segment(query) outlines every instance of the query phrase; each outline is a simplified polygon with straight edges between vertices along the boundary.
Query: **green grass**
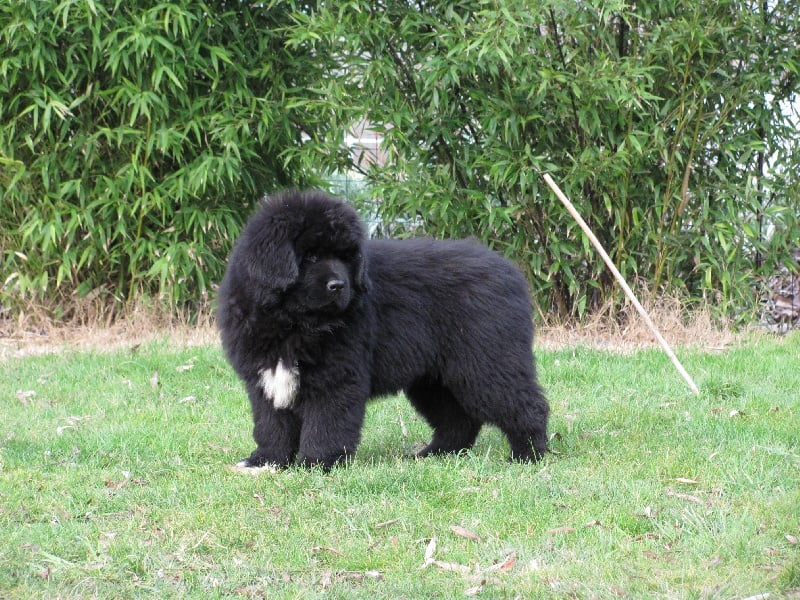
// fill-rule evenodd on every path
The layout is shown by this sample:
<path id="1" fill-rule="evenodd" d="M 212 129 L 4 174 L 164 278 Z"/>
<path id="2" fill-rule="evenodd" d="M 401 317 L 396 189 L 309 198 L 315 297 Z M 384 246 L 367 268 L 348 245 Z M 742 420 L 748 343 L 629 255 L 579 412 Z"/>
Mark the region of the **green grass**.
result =
<path id="1" fill-rule="evenodd" d="M 663 354 L 654 349 L 625 356 L 582 349 L 538 353 L 540 374 L 552 403 L 552 453 L 539 465 L 508 464 L 506 442 L 498 431 L 486 428 L 469 456 L 417 461 L 404 457 L 414 444 L 426 441 L 430 432 L 401 397 L 372 403 L 355 463 L 326 474 L 295 469 L 254 477 L 228 468 L 252 450 L 248 401 L 217 347 L 176 349 L 165 343 L 117 353 L 71 353 L 6 361 L 0 372 L 0 598 L 463 598 L 472 595 L 488 598 L 734 598 L 770 593 L 772 599 L 797 592 L 800 583 L 800 335 L 782 338 L 758 338 L 722 353 L 678 352 L 704 393 L 694 398 Z M 457 525 L 479 536 L 477 540 L 451 530 Z"/>

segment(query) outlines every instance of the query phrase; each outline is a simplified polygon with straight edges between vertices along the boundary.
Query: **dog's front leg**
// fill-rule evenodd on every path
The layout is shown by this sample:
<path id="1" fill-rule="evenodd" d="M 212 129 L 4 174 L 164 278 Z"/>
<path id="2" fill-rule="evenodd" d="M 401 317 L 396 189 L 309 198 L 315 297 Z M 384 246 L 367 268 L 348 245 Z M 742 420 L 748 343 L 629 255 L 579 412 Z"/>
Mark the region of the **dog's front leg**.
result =
<path id="1" fill-rule="evenodd" d="M 297 463 L 307 467 L 319 466 L 326 472 L 336 464 L 346 461 L 354 454 L 358 445 L 365 414 L 366 394 L 354 394 L 345 402 L 336 402 L 331 405 L 324 405 L 311 402 L 303 409 L 302 425 Z"/>
<path id="2" fill-rule="evenodd" d="M 258 467 L 266 465 L 274 465 L 278 467 L 286 467 L 292 463 L 298 450 L 301 426 L 299 418 L 290 410 L 276 409 L 271 399 L 266 397 L 260 384 L 247 385 L 248 396 L 250 400 L 253 419 L 254 423 L 253 434 L 257 447 L 249 457 L 239 462 L 237 466 L 244 467 Z"/>

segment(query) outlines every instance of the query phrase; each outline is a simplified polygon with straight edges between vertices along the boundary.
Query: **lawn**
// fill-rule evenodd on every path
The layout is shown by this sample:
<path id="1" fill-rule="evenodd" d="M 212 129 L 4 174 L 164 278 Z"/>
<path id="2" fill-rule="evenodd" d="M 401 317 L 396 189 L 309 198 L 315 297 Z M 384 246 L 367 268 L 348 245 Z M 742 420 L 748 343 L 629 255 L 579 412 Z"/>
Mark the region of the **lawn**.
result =
<path id="1" fill-rule="evenodd" d="M 249 408 L 243 390 L 216 345 L 180 348 L 165 342 L 110 353 L 72 352 L 0 362 L 0 598 L 466 598 L 733 598 L 800 597 L 800 335 L 777 338 L 757 336 L 721 352 L 682 348 L 677 352 L 703 392 L 693 397 L 664 354 L 652 348 L 625 355 L 579 348 L 537 352 L 540 377 L 552 403 L 551 453 L 537 465 L 508 464 L 506 442 L 497 430 L 486 428 L 468 456 L 417 460 L 406 458 L 430 433 L 401 396 L 371 403 L 360 448 L 353 463 L 326 474 L 296 469 L 256 475 L 234 471 L 230 466 L 251 451 Z"/>

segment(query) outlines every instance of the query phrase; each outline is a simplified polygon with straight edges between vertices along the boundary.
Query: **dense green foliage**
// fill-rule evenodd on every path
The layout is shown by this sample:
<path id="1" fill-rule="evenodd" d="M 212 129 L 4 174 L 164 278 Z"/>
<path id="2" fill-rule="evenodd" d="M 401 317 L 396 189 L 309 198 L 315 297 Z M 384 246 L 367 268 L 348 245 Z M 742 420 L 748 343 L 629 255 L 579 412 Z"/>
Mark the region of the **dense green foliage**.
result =
<path id="1" fill-rule="evenodd" d="M 439 237 L 476 235 L 508 254 L 528 271 L 540 309 L 571 317 L 621 298 L 592 248 L 540 178 L 549 171 L 581 210 L 625 275 L 659 291 L 671 288 L 722 303 L 723 310 L 746 307 L 761 268 L 772 269 L 800 237 L 799 132 L 787 112 L 800 82 L 800 0 L 760 4 L 753 0 L 609 2 L 589 1 L 411 3 L 397 0 L 298 3 L 275 0 L 256 5 L 225 2 L 94 2 L 83 0 L 37 0 L 0 5 L 0 305 L 30 299 L 92 294 L 124 300 L 156 295 L 170 302 L 198 302 L 221 273 L 224 257 L 255 197 L 278 187 L 305 185 L 349 160 L 343 141 L 350 125 L 366 120 L 384 135 L 386 162 L 363 168 L 386 225 L 395 233 L 412 226 Z"/>
<path id="2" fill-rule="evenodd" d="M 567 315 L 601 305 L 616 290 L 594 251 L 540 177 L 549 171 L 577 205 L 627 277 L 640 277 L 653 289 L 673 288 L 740 304 L 750 293 L 757 261 L 775 263 L 799 237 L 798 130 L 781 110 L 781 102 L 796 95 L 800 71 L 800 4 L 795 0 L 771 3 L 769 9 L 754 1 L 717 0 L 638 2 L 585 1 L 413 3 L 391 0 L 379 3 L 355 0 L 333 4 L 307 17 L 293 35 L 293 48 L 318 47 L 349 66 L 348 77 L 330 80 L 327 93 L 383 131 L 389 151 L 387 164 L 369 170 L 386 221 L 419 224 L 436 236 L 476 235 L 504 250 L 528 269 L 541 307 Z"/>
<path id="3" fill-rule="evenodd" d="M 157 294 L 172 302 L 199 299 L 220 274 L 222 262 L 249 206 L 265 190 L 305 182 L 311 169 L 283 151 L 315 137 L 321 122 L 296 102 L 318 83 L 324 62 L 299 50 L 288 51 L 277 30 L 287 23 L 289 11 L 285 6 L 252 8 L 245 4 L 225 2 L 88 2 L 80 0 L 40 0 L 0 5 L 0 170 L 2 275 L 19 295 L 107 292 L 121 299 Z"/>

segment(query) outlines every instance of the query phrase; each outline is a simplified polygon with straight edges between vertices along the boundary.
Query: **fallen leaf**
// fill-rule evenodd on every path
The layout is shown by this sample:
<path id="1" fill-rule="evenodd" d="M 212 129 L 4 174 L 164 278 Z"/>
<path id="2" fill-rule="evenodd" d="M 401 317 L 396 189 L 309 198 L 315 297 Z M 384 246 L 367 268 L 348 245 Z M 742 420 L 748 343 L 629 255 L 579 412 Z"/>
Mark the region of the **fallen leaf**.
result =
<path id="1" fill-rule="evenodd" d="M 399 423 L 401 431 L 401 436 L 402 434 L 403 438 L 408 438 L 408 430 L 406 424 L 400 411 L 399 406 L 398 408 L 398 413 Z"/>
<path id="2" fill-rule="evenodd" d="M 745 413 L 736 409 L 734 409 L 729 412 L 728 416 L 729 418 L 742 417 L 746 416 Z"/>
<path id="3" fill-rule="evenodd" d="M 99 544 L 101 548 L 107 551 L 117 536 L 117 532 L 102 532 L 99 537 Z"/>
<path id="4" fill-rule="evenodd" d="M 29 399 L 36 396 L 36 392 L 32 390 L 23 391 L 21 390 L 16 391 L 16 396 L 19 402 L 26 406 L 30 406 Z"/>
<path id="5" fill-rule="evenodd" d="M 790 534 L 786 534 L 785 537 L 789 543 L 793 545 L 797 545 L 798 543 L 798 538 L 795 536 Z"/>
<path id="6" fill-rule="evenodd" d="M 658 513 L 652 509 L 653 508 L 649 505 L 645 507 L 645 512 L 641 515 L 637 515 L 645 518 L 652 519 L 656 518 L 656 517 Z"/>
<path id="7" fill-rule="evenodd" d="M 180 372 L 179 373 L 188 371 L 193 369 L 194 365 L 190 363 L 188 364 L 178 366 L 175 368 L 176 372 Z"/>
<path id="8" fill-rule="evenodd" d="M 117 481 L 107 480 L 104 482 L 106 487 L 112 490 L 118 490 L 123 488 L 129 483 L 130 479 L 129 477 L 121 481 Z"/>
<path id="9" fill-rule="evenodd" d="M 566 420 L 567 424 L 567 433 L 570 434 L 572 433 L 574 421 L 577 419 L 577 416 L 573 414 L 568 413 L 564 415 L 564 419 Z"/>
<path id="10" fill-rule="evenodd" d="M 207 447 L 213 450 L 215 450 L 220 451 L 224 453 L 230 452 L 231 448 L 229 447 L 219 445 L 210 443 L 206 443 Z"/>
<path id="11" fill-rule="evenodd" d="M 486 572 L 497 571 L 503 572 L 507 572 L 511 571 L 514 567 L 516 562 L 516 556 L 513 552 L 512 554 L 508 555 L 505 559 L 490 566 L 485 569 Z"/>
<path id="12" fill-rule="evenodd" d="M 395 518 L 390 520 L 379 523 L 374 526 L 377 529 L 388 527 L 400 521 L 400 519 L 399 518 Z"/>
<path id="13" fill-rule="evenodd" d="M 703 500 L 693 495 L 676 492 L 668 488 L 665 492 L 667 496 L 676 498 L 691 502 L 698 504 L 704 504 Z"/>
<path id="14" fill-rule="evenodd" d="M 158 371 L 154 371 L 150 378 L 150 384 L 152 388 L 157 388 L 159 385 L 159 375 Z"/>
<path id="15" fill-rule="evenodd" d="M 688 478 L 679 477 L 674 480 L 677 482 L 686 485 L 696 485 L 699 483 L 697 480 Z"/>
<path id="16" fill-rule="evenodd" d="M 560 527 L 548 530 L 548 534 L 551 535 L 573 533 L 577 530 L 573 527 L 563 526 L 565 527 Z"/>
<path id="17" fill-rule="evenodd" d="M 647 540 L 654 540 L 662 538 L 660 535 L 652 532 L 649 532 L 644 534 L 640 534 L 632 538 L 632 540 L 637 542 Z"/>
<path id="18" fill-rule="evenodd" d="M 283 511 L 282 507 L 274 506 L 258 509 L 271 514 L 274 516 L 279 516 Z"/>
<path id="19" fill-rule="evenodd" d="M 89 418 L 84 416 L 70 416 L 63 419 L 67 421 L 67 425 L 64 425 L 57 427 L 56 432 L 59 436 L 63 435 L 64 431 L 70 429 L 75 428 L 77 424 Z"/>
<path id="20" fill-rule="evenodd" d="M 324 552 L 328 552 L 334 554 L 338 556 L 344 556 L 343 553 L 336 549 L 331 547 L 319 546 L 315 546 L 311 548 L 311 553 Z"/>
<path id="21" fill-rule="evenodd" d="M 354 571 L 336 572 L 337 579 L 353 581 L 359 583 L 363 582 L 365 578 L 369 578 L 377 580 L 381 580 L 382 576 L 380 572 L 371 570 L 363 572 Z"/>
<path id="22" fill-rule="evenodd" d="M 473 532 L 462 527 L 457 525 L 451 525 L 449 528 L 455 535 L 469 539 L 475 541 L 480 541 L 479 536 Z"/>
<path id="23" fill-rule="evenodd" d="M 583 525 L 583 528 L 586 528 L 597 527 L 601 526 L 601 522 L 599 520 L 595 520 L 587 523 Z"/>
<path id="24" fill-rule="evenodd" d="M 435 560 L 431 560 L 428 564 L 431 564 L 445 571 L 450 571 L 466 573 L 470 572 L 470 568 L 464 565 L 456 563 L 452 563 Z"/>
<path id="25" fill-rule="evenodd" d="M 431 562 L 435 553 L 437 544 L 436 538 L 434 535 L 429 542 L 426 547 L 424 559 L 425 564 L 424 566 Z"/>
<path id="26" fill-rule="evenodd" d="M 260 599 L 264 598 L 264 594 L 262 586 L 258 585 L 250 585 L 248 586 L 235 588 L 233 593 L 237 596 L 242 596 L 246 598 Z"/>
<path id="27" fill-rule="evenodd" d="M 322 575 L 319 584 L 322 588 L 326 589 L 331 587 L 332 583 L 332 571 L 325 571 Z"/>
<path id="28" fill-rule="evenodd" d="M 484 589 L 486 585 L 486 581 L 484 580 L 477 585 L 468 589 L 463 593 L 467 596 L 476 596 Z"/>

